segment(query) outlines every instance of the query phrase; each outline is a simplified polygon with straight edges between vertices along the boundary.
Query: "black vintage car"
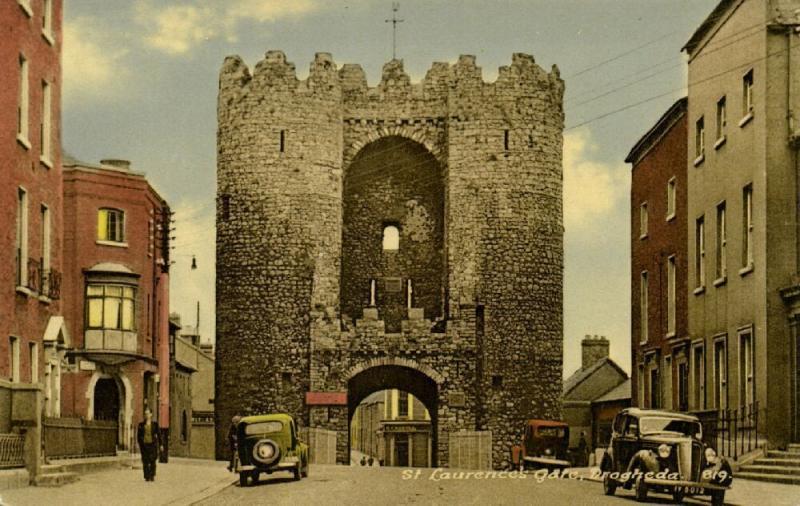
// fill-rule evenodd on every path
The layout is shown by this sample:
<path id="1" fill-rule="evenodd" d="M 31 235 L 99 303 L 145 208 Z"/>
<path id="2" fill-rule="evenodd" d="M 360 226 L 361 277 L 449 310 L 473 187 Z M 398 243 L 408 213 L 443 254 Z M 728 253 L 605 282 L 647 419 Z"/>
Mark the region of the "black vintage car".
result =
<path id="1" fill-rule="evenodd" d="M 613 495 L 619 485 L 627 489 L 634 488 L 637 501 L 645 501 L 649 490 L 671 494 L 675 501 L 680 503 L 685 496 L 709 495 L 714 506 L 723 506 L 725 493 L 733 479 L 731 468 L 727 461 L 702 442 L 702 427 L 696 416 L 676 412 L 628 408 L 621 411 L 614 419 L 611 442 L 601 462 L 604 491 L 606 495 Z"/>

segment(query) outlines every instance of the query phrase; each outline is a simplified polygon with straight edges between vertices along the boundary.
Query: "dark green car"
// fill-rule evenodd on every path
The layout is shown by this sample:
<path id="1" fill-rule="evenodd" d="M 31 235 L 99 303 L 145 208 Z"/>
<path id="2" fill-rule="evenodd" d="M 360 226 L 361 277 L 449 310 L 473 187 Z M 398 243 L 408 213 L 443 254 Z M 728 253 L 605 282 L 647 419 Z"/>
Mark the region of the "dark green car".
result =
<path id="1" fill-rule="evenodd" d="M 288 471 L 293 473 L 296 481 L 308 476 L 309 458 L 308 445 L 298 440 L 297 429 L 294 419 L 289 414 L 270 414 L 266 415 L 248 416 L 241 419 L 237 426 L 238 453 L 234 470 L 239 473 L 240 485 L 247 486 L 249 477 L 255 484 L 261 472 L 269 474 L 275 471 Z"/>

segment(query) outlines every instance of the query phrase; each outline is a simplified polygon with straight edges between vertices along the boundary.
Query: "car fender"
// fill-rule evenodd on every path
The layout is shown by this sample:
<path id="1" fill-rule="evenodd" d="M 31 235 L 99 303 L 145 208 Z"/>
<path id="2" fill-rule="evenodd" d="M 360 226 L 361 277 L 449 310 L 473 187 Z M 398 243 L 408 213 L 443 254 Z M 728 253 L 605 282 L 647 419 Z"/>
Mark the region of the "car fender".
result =
<path id="1" fill-rule="evenodd" d="M 610 472 L 614 470 L 612 450 L 610 448 L 603 456 L 600 465 L 600 470 L 604 472 Z"/>

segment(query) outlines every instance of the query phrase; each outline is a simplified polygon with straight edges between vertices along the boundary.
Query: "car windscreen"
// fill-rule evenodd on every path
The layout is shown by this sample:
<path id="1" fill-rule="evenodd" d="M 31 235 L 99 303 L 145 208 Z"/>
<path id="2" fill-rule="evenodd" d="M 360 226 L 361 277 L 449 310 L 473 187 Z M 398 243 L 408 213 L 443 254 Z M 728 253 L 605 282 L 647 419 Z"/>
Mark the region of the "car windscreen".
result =
<path id="1" fill-rule="evenodd" d="M 253 423 L 246 425 L 244 431 L 246 435 L 256 435 L 260 434 L 278 432 L 282 431 L 283 427 L 283 423 L 279 421 L 267 421 L 265 422 L 261 422 Z"/>
<path id="2" fill-rule="evenodd" d="M 697 422 L 686 420 L 682 420 L 665 417 L 644 417 L 640 419 L 640 434 L 671 432 L 690 437 L 701 438 L 701 425 Z"/>
<path id="3" fill-rule="evenodd" d="M 565 436 L 566 432 L 564 427 L 546 427 L 538 427 L 537 432 L 538 435 L 544 437 L 549 437 L 562 438 Z"/>

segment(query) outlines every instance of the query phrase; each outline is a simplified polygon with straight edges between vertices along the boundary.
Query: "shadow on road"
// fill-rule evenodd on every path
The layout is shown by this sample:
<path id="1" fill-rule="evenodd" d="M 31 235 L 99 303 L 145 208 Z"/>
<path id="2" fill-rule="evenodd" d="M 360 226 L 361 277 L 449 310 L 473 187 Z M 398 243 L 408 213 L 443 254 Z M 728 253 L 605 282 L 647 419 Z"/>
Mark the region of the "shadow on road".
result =
<path id="1" fill-rule="evenodd" d="M 263 475 L 256 481 L 250 480 L 247 486 L 242 488 L 247 488 L 263 486 L 268 485 L 277 485 L 287 483 L 292 483 L 296 480 L 291 476 L 277 476 Z M 242 487 L 238 483 L 237 486 Z"/>

